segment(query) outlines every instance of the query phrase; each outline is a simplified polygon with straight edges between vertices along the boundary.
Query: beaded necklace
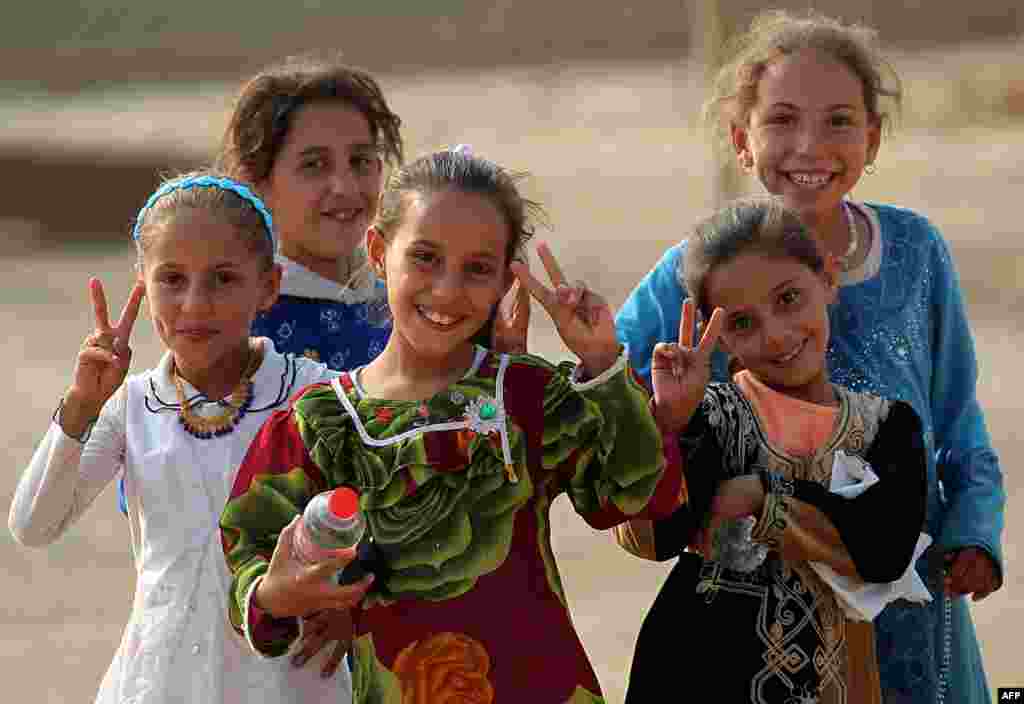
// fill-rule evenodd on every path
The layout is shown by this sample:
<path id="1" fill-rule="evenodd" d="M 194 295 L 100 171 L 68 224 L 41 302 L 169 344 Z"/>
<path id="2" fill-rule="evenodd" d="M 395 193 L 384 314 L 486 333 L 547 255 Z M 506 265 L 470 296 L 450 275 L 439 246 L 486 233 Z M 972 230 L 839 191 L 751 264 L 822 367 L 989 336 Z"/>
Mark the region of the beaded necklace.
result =
<path id="1" fill-rule="evenodd" d="M 172 359 L 171 374 L 175 384 L 179 403 L 179 422 L 188 434 L 199 439 L 210 439 L 231 433 L 250 408 L 254 395 L 254 388 L 252 377 L 259 365 L 262 355 L 255 352 L 250 344 L 246 366 L 236 387 L 226 399 L 216 402 L 227 407 L 224 411 L 214 416 L 206 417 L 195 412 L 192 407 L 200 405 L 203 401 L 197 401 L 190 406 L 186 397 L 183 380 L 178 373 Z"/>
<path id="2" fill-rule="evenodd" d="M 856 224 L 852 210 L 845 198 L 842 202 L 842 209 L 849 233 L 850 240 L 846 251 L 843 255 L 835 257 L 843 270 L 848 272 L 850 268 L 849 264 L 853 257 L 858 251 L 860 247 L 860 238 L 859 229 Z"/>

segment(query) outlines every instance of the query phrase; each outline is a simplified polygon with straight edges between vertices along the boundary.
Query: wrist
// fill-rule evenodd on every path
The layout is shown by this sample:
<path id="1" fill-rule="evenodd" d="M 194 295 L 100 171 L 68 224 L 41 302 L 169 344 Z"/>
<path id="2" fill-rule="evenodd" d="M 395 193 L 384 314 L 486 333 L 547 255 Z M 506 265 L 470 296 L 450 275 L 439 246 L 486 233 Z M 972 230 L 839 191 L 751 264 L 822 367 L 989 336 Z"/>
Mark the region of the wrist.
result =
<path id="1" fill-rule="evenodd" d="M 652 396 L 649 402 L 649 409 L 653 417 L 660 432 L 665 435 L 674 437 L 684 433 L 689 423 L 689 419 L 682 420 L 675 414 L 664 408 L 659 407 L 656 399 Z"/>
<path id="2" fill-rule="evenodd" d="M 53 421 L 58 424 L 66 435 L 82 443 L 86 442 L 99 415 L 99 409 L 95 409 L 76 400 L 72 391 L 62 397 L 53 416 Z"/>
<path id="3" fill-rule="evenodd" d="M 250 601 L 250 606 L 271 617 L 275 617 L 273 612 L 267 605 L 266 595 L 267 583 L 265 576 L 259 578 L 255 589 L 253 589 Z"/>
<path id="4" fill-rule="evenodd" d="M 97 417 L 105 404 L 105 401 L 100 401 L 90 398 L 72 386 L 66 390 L 62 398 L 63 409 L 63 414 L 68 417 L 72 414 L 89 418 L 93 418 Z"/>

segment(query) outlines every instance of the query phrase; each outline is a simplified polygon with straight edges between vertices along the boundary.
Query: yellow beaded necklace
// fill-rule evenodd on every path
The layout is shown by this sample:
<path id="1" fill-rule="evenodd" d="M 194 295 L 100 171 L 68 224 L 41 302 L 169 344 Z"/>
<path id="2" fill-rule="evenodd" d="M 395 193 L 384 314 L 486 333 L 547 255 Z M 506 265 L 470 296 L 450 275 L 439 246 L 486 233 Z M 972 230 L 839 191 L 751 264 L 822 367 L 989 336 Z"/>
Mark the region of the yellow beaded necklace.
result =
<path id="1" fill-rule="evenodd" d="M 208 417 L 197 414 L 187 400 L 184 388 L 184 381 L 178 373 L 172 359 L 171 372 L 176 388 L 179 405 L 179 421 L 186 432 L 199 439 L 208 439 L 225 435 L 231 433 L 251 405 L 254 395 L 252 378 L 262 359 L 262 348 L 255 350 L 250 344 L 246 366 L 236 387 L 226 399 L 220 402 L 227 407 L 222 413 Z"/>

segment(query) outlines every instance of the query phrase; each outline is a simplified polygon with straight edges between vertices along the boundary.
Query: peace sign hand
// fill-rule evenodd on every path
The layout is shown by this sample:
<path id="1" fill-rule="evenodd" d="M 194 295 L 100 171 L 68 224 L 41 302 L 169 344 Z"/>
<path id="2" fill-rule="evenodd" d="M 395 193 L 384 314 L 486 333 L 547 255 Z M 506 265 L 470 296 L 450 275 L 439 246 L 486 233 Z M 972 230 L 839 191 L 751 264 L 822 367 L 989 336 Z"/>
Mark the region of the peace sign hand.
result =
<path id="1" fill-rule="evenodd" d="M 123 382 L 129 368 L 131 359 L 130 335 L 138 315 L 145 289 L 140 282 L 135 285 L 116 325 L 110 324 L 107 300 L 101 282 L 94 278 L 89 281 L 90 296 L 94 307 L 95 329 L 85 339 L 80 349 L 75 366 L 72 383 L 65 395 L 64 406 L 61 415 L 61 424 L 69 435 L 76 436 L 84 429 L 88 422 L 98 416 L 103 406 Z"/>
<path id="2" fill-rule="evenodd" d="M 510 265 L 513 272 L 533 297 L 539 301 L 553 321 L 563 341 L 570 350 L 579 357 L 588 376 L 594 378 L 612 366 L 618 357 L 620 347 L 617 341 L 611 310 L 604 298 L 591 290 L 582 281 L 569 286 L 560 267 L 546 244 L 541 242 L 536 249 L 553 287 L 549 288 L 534 278 L 528 268 L 520 262 L 514 262 Z"/>
<path id="3" fill-rule="evenodd" d="M 651 368 L 651 374 L 657 421 L 663 432 L 677 433 L 685 429 L 701 401 L 706 387 L 711 378 L 711 357 L 720 333 L 724 311 L 719 308 L 714 310 L 697 346 L 691 347 L 695 334 L 696 316 L 693 302 L 688 298 L 684 303 L 678 343 L 659 343 L 653 350 Z"/>
<path id="4" fill-rule="evenodd" d="M 517 277 L 508 291 L 498 305 L 493 325 L 491 347 L 498 352 L 517 355 L 526 353 L 530 313 L 530 293 Z"/>

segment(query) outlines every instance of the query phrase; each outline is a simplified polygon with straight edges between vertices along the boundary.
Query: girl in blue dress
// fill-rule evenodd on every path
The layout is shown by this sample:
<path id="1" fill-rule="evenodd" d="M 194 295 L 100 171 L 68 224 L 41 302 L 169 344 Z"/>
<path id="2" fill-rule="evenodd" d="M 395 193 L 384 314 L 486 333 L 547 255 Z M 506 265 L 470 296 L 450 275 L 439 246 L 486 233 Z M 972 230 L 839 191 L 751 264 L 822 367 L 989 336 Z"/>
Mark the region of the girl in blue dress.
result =
<path id="1" fill-rule="evenodd" d="M 833 381 L 848 388 L 910 403 L 922 420 L 929 463 L 926 530 L 935 540 L 915 566 L 935 597 L 927 606 L 898 602 L 887 607 L 875 622 L 883 700 L 889 704 L 909 702 L 991 702 L 980 652 L 965 595 L 981 599 L 1000 587 L 1004 578 L 1001 539 L 1005 499 L 1002 475 L 975 393 L 977 370 L 973 341 L 949 247 L 933 224 L 920 214 L 893 205 L 855 202 L 848 196 L 864 172 L 872 173 L 887 117 L 885 103 L 899 103 L 899 83 L 876 49 L 874 32 L 813 14 L 801 16 L 775 12 L 759 16 L 720 72 L 707 114 L 724 128 L 740 166 L 799 215 L 824 248 L 843 262 L 838 301 L 832 312 L 828 359 Z M 635 367 L 645 376 L 654 344 L 675 338 L 686 293 L 679 277 L 686 241 L 670 248 L 630 295 L 615 319 L 620 340 L 627 344 Z M 728 359 L 719 354 L 714 361 L 715 380 L 728 380 Z M 685 554 L 675 570 L 690 565 Z"/>

